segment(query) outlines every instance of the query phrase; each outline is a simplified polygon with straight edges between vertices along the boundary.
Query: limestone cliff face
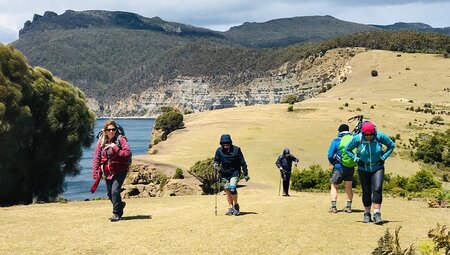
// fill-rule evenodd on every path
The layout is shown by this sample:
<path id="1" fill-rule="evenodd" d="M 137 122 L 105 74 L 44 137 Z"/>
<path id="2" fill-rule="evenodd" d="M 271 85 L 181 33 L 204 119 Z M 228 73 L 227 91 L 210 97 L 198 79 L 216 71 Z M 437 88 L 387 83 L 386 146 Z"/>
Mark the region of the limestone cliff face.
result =
<path id="1" fill-rule="evenodd" d="M 302 60 L 297 63 L 287 63 L 275 70 L 271 71 L 268 75 L 237 86 L 232 88 L 219 88 L 208 82 L 207 78 L 197 77 L 178 77 L 166 85 L 155 88 L 151 87 L 139 95 L 135 94 L 114 104 L 109 103 L 101 103 L 94 100 L 89 100 L 91 108 L 100 116 L 137 116 L 154 117 L 158 115 L 160 107 L 166 105 L 175 106 L 182 110 L 188 108 L 196 112 L 217 109 L 250 105 L 278 103 L 282 101 L 285 96 L 292 94 L 297 95 L 301 101 L 310 98 L 336 85 L 345 81 L 351 67 L 347 66 L 348 61 L 355 55 L 365 50 L 361 48 L 332 49 L 322 56 L 312 57 Z"/>

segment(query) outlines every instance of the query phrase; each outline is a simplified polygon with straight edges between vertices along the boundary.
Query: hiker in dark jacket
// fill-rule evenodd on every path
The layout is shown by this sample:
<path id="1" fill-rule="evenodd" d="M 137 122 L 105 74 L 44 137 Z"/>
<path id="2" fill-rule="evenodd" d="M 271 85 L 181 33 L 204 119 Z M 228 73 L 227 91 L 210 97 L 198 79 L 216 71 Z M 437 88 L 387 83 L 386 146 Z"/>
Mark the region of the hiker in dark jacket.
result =
<path id="1" fill-rule="evenodd" d="M 365 209 L 363 222 L 367 223 L 372 221 L 370 211 L 372 206 L 374 213 L 373 220 L 375 224 L 383 224 L 383 220 L 381 218 L 382 193 L 385 169 L 385 161 L 391 154 L 395 147 L 394 142 L 385 134 L 377 130 L 376 126 L 370 122 L 367 121 L 362 124 L 361 133 L 353 137 L 353 139 L 345 146 L 345 152 L 357 162 L 358 166 L 358 172 L 362 189 L 362 198 Z M 352 152 L 357 147 L 357 153 Z M 383 150 L 383 145 L 387 147 Z"/>
<path id="2" fill-rule="evenodd" d="M 346 167 L 342 161 L 342 154 L 341 147 L 345 147 L 346 144 L 341 144 L 343 140 L 351 140 L 352 136 L 349 130 L 349 126 L 346 124 L 341 124 L 338 129 L 338 134 L 336 138 L 334 138 L 330 145 L 328 152 L 328 160 L 333 166 L 333 170 L 332 175 L 330 179 L 331 185 L 330 193 L 331 201 L 331 207 L 328 212 L 334 213 L 338 213 L 337 207 L 338 185 L 344 182 L 345 190 L 347 197 L 347 203 L 344 212 L 351 213 L 352 199 L 353 197 L 352 186 L 354 170 L 354 167 Z M 345 135 L 347 138 L 342 139 Z"/>
<path id="3" fill-rule="evenodd" d="M 296 157 L 291 154 L 289 149 L 285 148 L 282 154 L 278 157 L 276 162 L 275 163 L 275 164 L 280 171 L 281 176 L 283 180 L 283 196 L 289 196 L 289 187 L 290 179 L 292 168 L 292 162 L 295 162 L 296 167 L 299 161 Z"/>
<path id="4" fill-rule="evenodd" d="M 237 183 L 238 183 L 241 170 L 242 169 L 244 176 L 244 178 L 247 182 L 249 179 L 247 167 L 244 157 L 240 148 L 232 144 L 231 136 L 227 134 L 223 134 L 220 139 L 220 147 L 216 151 L 214 159 L 214 166 L 215 170 L 219 172 L 220 178 L 221 183 L 224 187 L 226 194 L 229 208 L 226 215 L 239 215 L 240 211 L 240 207 L 238 203 Z"/>
<path id="5" fill-rule="evenodd" d="M 117 221 L 121 219 L 125 205 L 121 198 L 121 188 L 129 168 L 129 159 L 131 155 L 131 151 L 126 138 L 118 135 L 116 123 L 111 120 L 106 122 L 102 130 L 103 134 L 102 138 L 98 142 L 94 151 L 92 170 L 93 178 L 96 180 L 100 180 L 103 171 L 106 180 L 107 194 L 113 205 L 113 215 L 110 221 Z"/>

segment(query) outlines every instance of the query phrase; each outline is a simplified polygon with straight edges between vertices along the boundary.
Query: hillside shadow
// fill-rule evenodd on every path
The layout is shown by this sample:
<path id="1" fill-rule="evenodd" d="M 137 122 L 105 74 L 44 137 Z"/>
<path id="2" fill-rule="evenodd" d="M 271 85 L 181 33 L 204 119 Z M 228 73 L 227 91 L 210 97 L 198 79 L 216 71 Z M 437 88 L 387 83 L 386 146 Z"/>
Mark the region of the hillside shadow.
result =
<path id="1" fill-rule="evenodd" d="M 386 225 L 386 224 L 398 222 L 403 222 L 401 221 L 397 221 L 383 220 L 383 224 L 379 225 L 380 226 Z M 377 225 L 373 223 L 374 222 L 366 223 L 364 223 L 361 219 L 360 221 L 356 221 L 356 222 L 366 224 L 370 224 Z"/>
<path id="2" fill-rule="evenodd" d="M 124 216 L 120 219 L 123 220 L 139 220 L 152 219 L 152 215 L 136 215 L 134 216 Z"/>

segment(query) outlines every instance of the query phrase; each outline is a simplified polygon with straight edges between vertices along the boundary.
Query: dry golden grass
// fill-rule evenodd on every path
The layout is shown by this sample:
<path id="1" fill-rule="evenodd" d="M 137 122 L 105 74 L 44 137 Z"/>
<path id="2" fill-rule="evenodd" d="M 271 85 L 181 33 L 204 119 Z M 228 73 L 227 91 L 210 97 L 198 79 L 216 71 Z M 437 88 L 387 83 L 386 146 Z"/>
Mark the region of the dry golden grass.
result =
<path id="1" fill-rule="evenodd" d="M 416 107 L 428 102 L 441 105 L 449 110 L 450 96 L 442 90 L 450 85 L 450 60 L 433 55 L 405 54 L 398 58 L 394 52 L 372 51 L 357 56 L 348 64 L 353 68 L 348 80 L 316 98 L 305 101 L 295 105 L 296 111 L 290 114 L 286 110 L 288 105 L 268 105 L 227 109 L 186 116 L 186 128 L 173 133 L 167 141 L 158 144 L 158 155 L 139 157 L 142 161 L 149 157 L 156 161 L 178 165 L 186 170 L 198 160 L 213 156 L 221 134 L 230 133 L 236 145 L 241 147 L 248 163 L 251 179 L 247 186 L 239 190 L 241 208 L 245 214 L 239 217 L 225 217 L 225 197 L 219 194 L 219 216 L 214 216 L 214 196 L 197 196 L 132 199 L 126 201 L 125 220 L 115 223 L 108 222 L 111 206 L 109 201 L 71 202 L 64 204 L 48 204 L 0 208 L 0 254 L 237 254 L 370 254 L 386 227 L 393 229 L 399 224 L 403 227 L 399 237 L 404 248 L 426 237 L 427 232 L 438 223 L 450 225 L 450 209 L 428 209 L 425 202 L 407 201 L 396 198 L 384 198 L 382 214 L 387 223 L 383 226 L 362 223 L 361 198 L 356 195 L 354 202 L 355 213 L 328 214 L 329 195 L 324 193 L 293 193 L 293 197 L 286 198 L 278 196 L 278 172 L 273 164 L 276 158 L 286 146 L 301 160 L 299 167 L 303 168 L 315 163 L 328 167 L 326 155 L 329 144 L 337 132 L 338 125 L 355 114 L 366 114 L 381 130 L 389 135 L 401 134 L 403 142 L 414 136 L 419 130 L 407 128 L 409 121 L 418 124 L 431 120 L 432 115 L 405 111 L 411 104 L 406 102 L 411 99 Z M 409 176 L 421 166 L 395 155 L 386 162 L 387 171 Z M 371 69 L 377 69 L 380 75 L 373 79 L 370 74 Z M 338 203 L 341 209 L 344 205 L 344 195 L 340 193 Z M 349 107 L 339 110 L 345 103 L 349 103 Z M 358 107 L 362 108 L 362 112 L 353 112 Z M 448 128 L 433 126 L 433 130 Z M 449 116 L 444 116 L 445 121 L 449 123 Z"/>

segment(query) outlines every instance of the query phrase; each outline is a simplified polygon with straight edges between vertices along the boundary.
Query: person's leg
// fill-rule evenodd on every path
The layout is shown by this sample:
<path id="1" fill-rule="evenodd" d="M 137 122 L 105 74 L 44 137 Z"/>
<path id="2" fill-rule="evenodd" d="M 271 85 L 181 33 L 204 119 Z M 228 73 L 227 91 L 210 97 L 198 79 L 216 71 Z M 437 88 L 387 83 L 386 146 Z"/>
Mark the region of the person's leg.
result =
<path id="1" fill-rule="evenodd" d="M 238 199 L 237 184 L 239 180 L 239 178 L 237 177 L 232 177 L 230 180 L 230 192 L 232 200 L 232 208 L 234 209 L 233 214 L 235 215 L 239 215 L 240 211 L 240 207 L 238 203 Z"/>
<path id="2" fill-rule="evenodd" d="M 348 170 L 344 171 L 344 178 L 343 176 L 344 182 L 345 190 L 347 197 L 347 202 L 346 206 L 344 210 L 345 212 L 350 213 L 353 211 L 351 209 L 352 205 L 353 193 L 352 189 L 352 185 L 353 179 L 354 169 L 350 169 L 352 170 Z"/>
<path id="3" fill-rule="evenodd" d="M 110 180 L 109 180 L 105 178 L 107 193 L 107 194 L 108 199 L 112 202 L 111 192 L 112 186 L 112 182 L 114 181 Z"/>
<path id="4" fill-rule="evenodd" d="M 362 220 L 366 223 L 371 221 L 371 216 L 370 211 L 372 203 L 371 194 L 372 187 L 371 186 L 371 178 L 372 174 L 370 172 L 366 171 L 358 171 L 359 176 L 362 189 L 362 201 L 365 209 L 364 216 L 364 220 Z"/>
<path id="5" fill-rule="evenodd" d="M 374 212 L 374 220 L 376 224 L 382 224 L 383 222 L 381 218 L 381 212 L 380 212 L 382 200 L 382 191 L 384 176 L 384 168 L 383 168 L 374 173 L 372 177 L 372 197 Z"/>
<path id="6" fill-rule="evenodd" d="M 112 180 L 111 191 L 111 197 L 113 205 L 113 214 L 117 214 L 119 217 L 123 214 L 123 210 L 124 204 L 122 201 L 121 196 L 121 188 L 126 176 L 126 173 L 117 173 L 119 174 L 115 174 Z"/>
<path id="7" fill-rule="evenodd" d="M 285 172 L 283 176 L 283 195 L 285 196 L 289 196 L 289 185 L 291 173 L 289 172 Z"/>
<path id="8" fill-rule="evenodd" d="M 330 181 L 331 185 L 330 190 L 331 208 L 330 207 L 329 212 L 336 213 L 338 212 L 336 206 L 337 202 L 338 186 L 341 182 L 342 184 L 342 172 L 337 170 L 333 170 L 332 177 L 331 175 Z"/>

